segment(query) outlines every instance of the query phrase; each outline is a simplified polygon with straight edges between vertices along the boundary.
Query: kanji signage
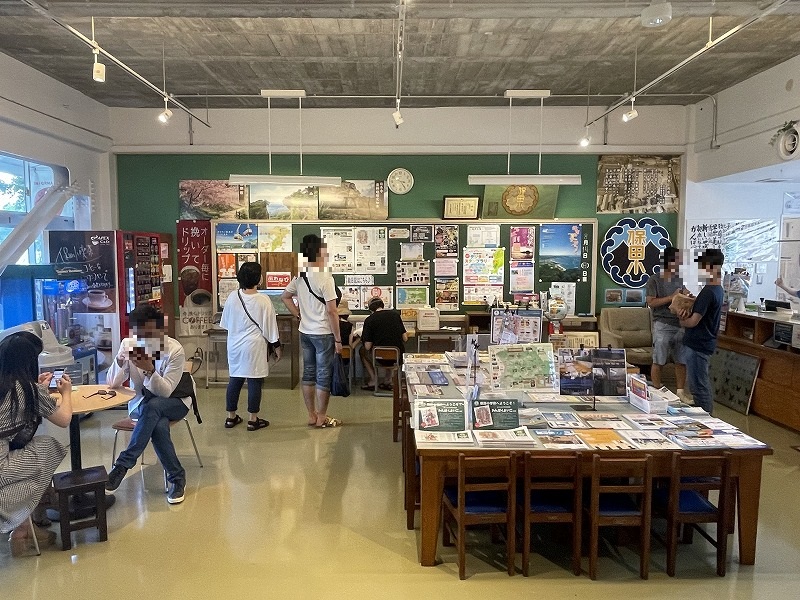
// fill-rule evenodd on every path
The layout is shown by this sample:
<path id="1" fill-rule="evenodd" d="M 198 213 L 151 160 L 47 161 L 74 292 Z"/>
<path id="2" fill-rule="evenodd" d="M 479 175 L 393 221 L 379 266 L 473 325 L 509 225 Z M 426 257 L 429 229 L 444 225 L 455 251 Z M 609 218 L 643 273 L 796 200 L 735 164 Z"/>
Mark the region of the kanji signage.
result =
<path id="1" fill-rule="evenodd" d="M 603 268 L 615 283 L 633 288 L 645 287 L 649 277 L 660 272 L 661 253 L 670 243 L 669 232 L 654 219 L 649 217 L 642 218 L 637 222 L 635 218 L 628 217 L 620 220 L 609 229 L 601 246 L 600 251 Z"/>

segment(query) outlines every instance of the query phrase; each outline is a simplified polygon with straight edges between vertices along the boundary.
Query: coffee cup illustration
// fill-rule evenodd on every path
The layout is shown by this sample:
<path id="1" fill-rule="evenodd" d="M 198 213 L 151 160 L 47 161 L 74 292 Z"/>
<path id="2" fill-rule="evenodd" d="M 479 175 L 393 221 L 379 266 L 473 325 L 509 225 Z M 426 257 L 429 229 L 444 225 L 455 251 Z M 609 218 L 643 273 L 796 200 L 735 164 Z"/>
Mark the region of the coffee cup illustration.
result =
<path id="1" fill-rule="evenodd" d="M 189 299 L 192 306 L 197 307 L 201 307 L 210 306 L 212 299 L 211 294 L 209 291 L 202 289 L 197 289 L 189 295 Z"/>
<path id="2" fill-rule="evenodd" d="M 180 281 L 184 294 L 188 296 L 198 289 L 201 276 L 200 270 L 194 266 L 184 266 L 180 272 Z"/>
<path id="3" fill-rule="evenodd" d="M 107 293 L 104 290 L 94 289 L 88 291 L 87 295 L 88 301 L 88 305 L 91 307 L 104 307 L 108 304 L 109 300 Z"/>

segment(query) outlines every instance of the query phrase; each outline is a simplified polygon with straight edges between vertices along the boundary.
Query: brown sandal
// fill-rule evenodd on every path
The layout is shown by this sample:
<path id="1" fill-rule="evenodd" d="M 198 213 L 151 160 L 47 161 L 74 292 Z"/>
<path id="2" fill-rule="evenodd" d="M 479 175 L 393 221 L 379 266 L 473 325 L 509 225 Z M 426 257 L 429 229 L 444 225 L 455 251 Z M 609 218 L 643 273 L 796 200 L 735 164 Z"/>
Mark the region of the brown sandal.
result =
<path id="1" fill-rule="evenodd" d="M 326 417 L 326 419 L 324 423 L 315 427 L 320 428 L 332 428 L 339 427 L 343 424 L 341 420 L 334 418 L 330 417 Z"/>

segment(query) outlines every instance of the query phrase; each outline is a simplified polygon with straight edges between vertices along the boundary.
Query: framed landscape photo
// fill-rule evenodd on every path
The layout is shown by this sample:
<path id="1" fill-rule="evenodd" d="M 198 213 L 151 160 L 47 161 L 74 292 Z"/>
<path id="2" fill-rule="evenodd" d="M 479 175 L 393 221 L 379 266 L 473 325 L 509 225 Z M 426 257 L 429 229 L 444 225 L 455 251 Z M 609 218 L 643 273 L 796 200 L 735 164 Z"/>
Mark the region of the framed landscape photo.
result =
<path id="1" fill-rule="evenodd" d="M 478 218 L 479 212 L 480 197 L 476 196 L 444 196 L 443 201 L 443 219 L 468 220 L 473 220 Z"/>

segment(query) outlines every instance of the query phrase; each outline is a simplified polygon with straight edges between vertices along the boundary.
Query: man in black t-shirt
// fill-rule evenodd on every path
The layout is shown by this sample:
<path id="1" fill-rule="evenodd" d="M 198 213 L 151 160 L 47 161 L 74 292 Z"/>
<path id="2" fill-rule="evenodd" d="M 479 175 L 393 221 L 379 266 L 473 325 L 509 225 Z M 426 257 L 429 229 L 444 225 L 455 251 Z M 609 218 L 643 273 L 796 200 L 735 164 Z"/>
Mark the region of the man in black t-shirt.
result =
<path id="1" fill-rule="evenodd" d="M 711 415 L 713 408 L 713 392 L 709 375 L 710 358 L 716 347 L 716 339 L 719 328 L 723 298 L 721 269 L 724 262 L 724 253 L 718 249 L 707 249 L 695 260 L 698 264 L 700 280 L 707 282 L 698 295 L 691 310 L 679 313 L 680 325 L 685 328 L 683 341 L 684 361 L 686 365 L 689 386 L 695 403 Z"/>
<path id="2" fill-rule="evenodd" d="M 361 338 L 363 343 L 361 356 L 363 364 L 370 376 L 370 384 L 363 389 L 373 389 L 377 379 L 377 375 L 371 365 L 371 351 L 373 347 L 386 346 L 398 348 L 401 358 L 404 351 L 404 344 L 407 340 L 408 336 L 400 315 L 397 311 L 385 310 L 383 301 L 379 298 L 373 298 L 367 306 L 372 314 L 365 319 Z M 391 380 L 388 379 L 377 387 L 386 390 L 391 390 Z M 396 362 L 392 360 L 379 360 L 380 364 L 391 367 Z"/>

